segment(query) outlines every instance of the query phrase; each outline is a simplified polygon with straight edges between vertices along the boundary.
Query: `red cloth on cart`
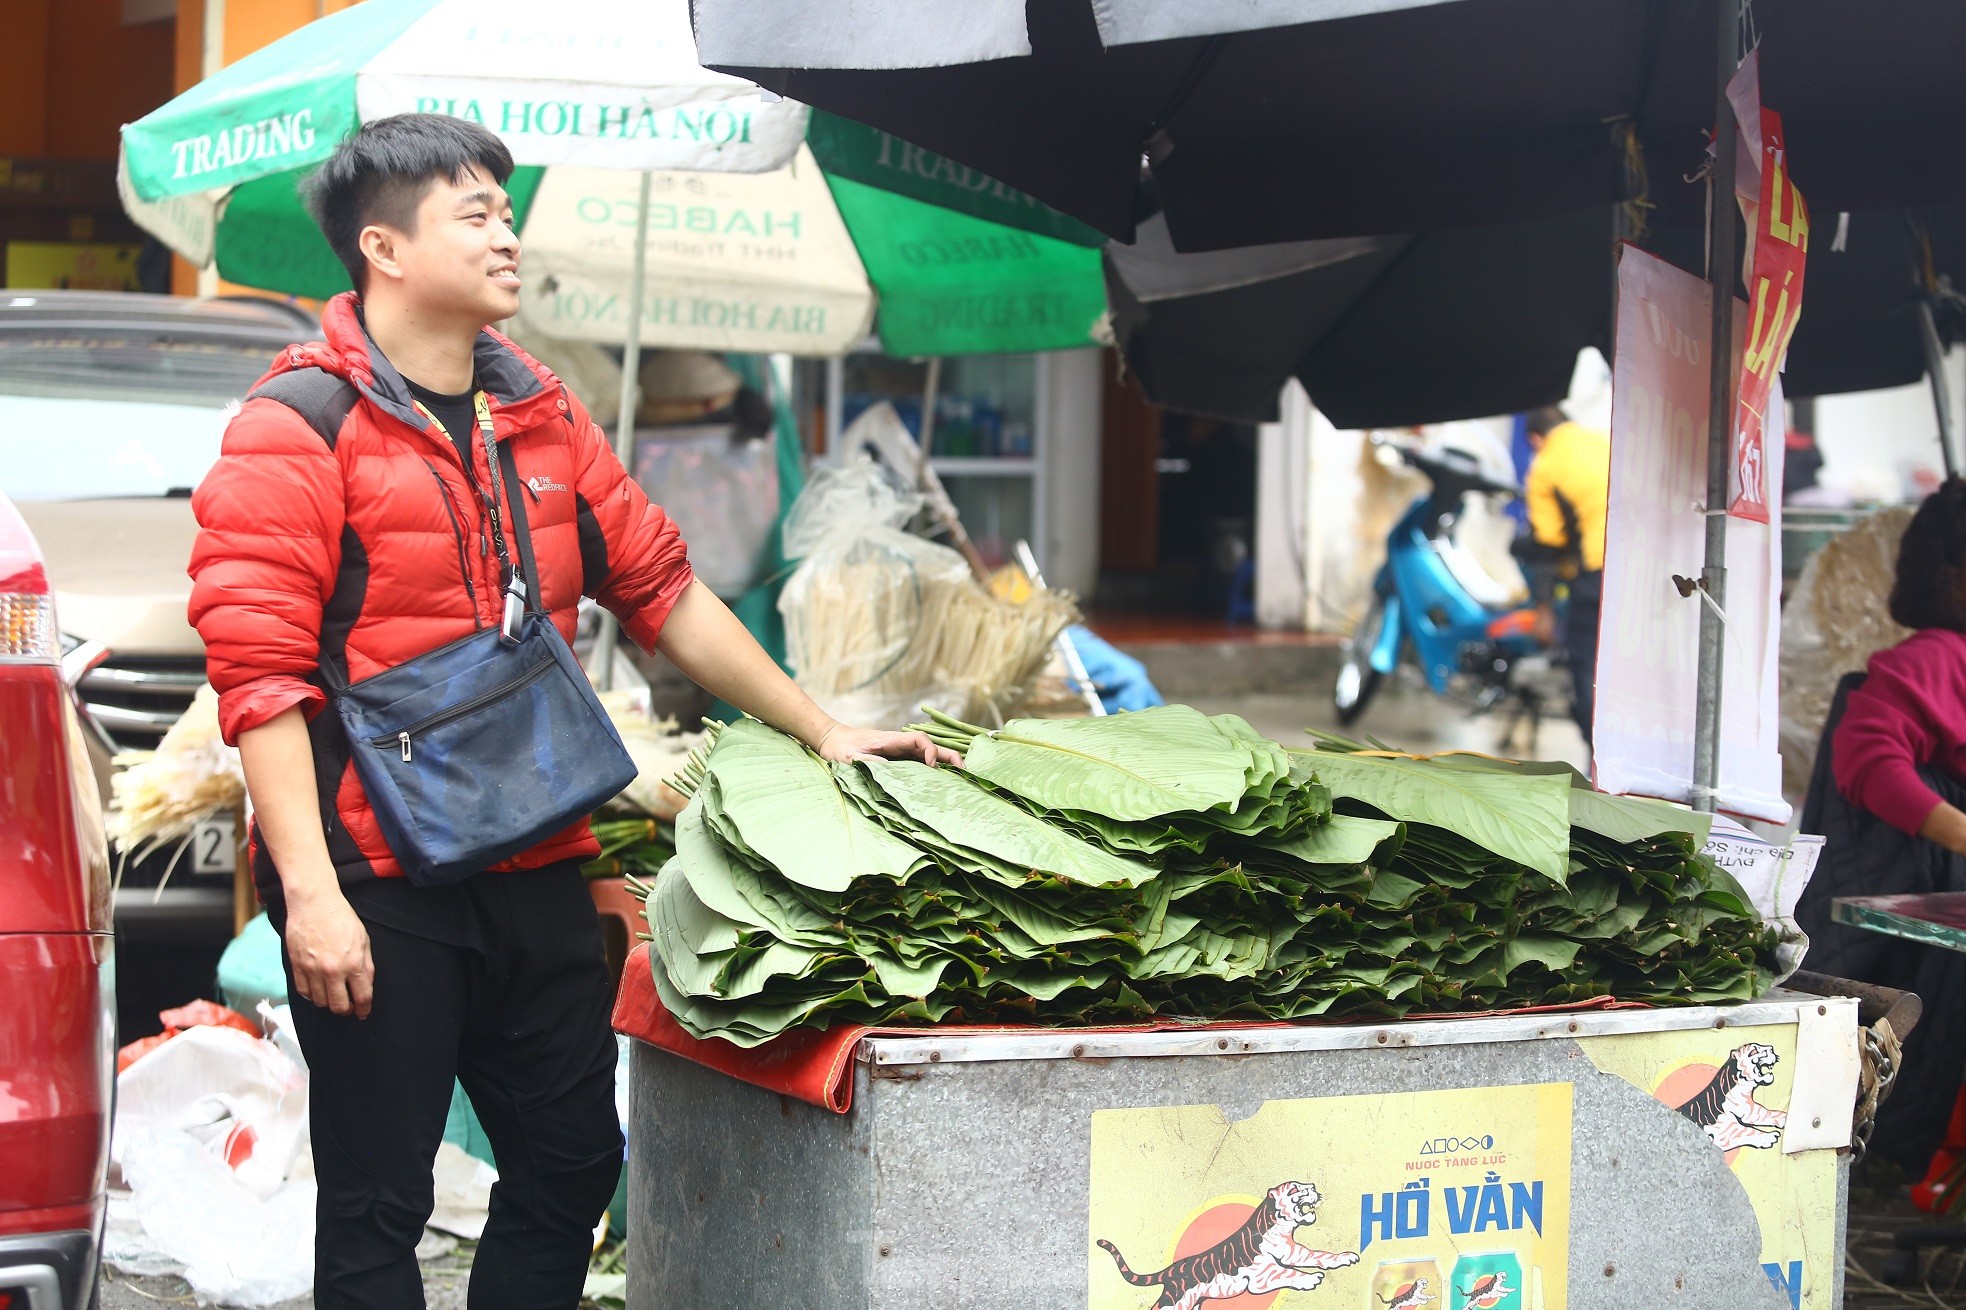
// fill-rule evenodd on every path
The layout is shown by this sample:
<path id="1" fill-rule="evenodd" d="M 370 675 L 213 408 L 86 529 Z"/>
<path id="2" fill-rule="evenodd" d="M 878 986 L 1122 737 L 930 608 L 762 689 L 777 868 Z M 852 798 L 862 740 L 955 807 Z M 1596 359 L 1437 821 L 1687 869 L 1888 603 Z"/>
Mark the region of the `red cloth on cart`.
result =
<path id="1" fill-rule="evenodd" d="M 850 1110 L 853 1081 L 848 1072 L 858 1042 L 867 1035 L 967 1035 L 1024 1030 L 1031 1025 L 838 1026 L 830 1029 L 798 1028 L 753 1048 L 743 1048 L 720 1038 L 697 1038 L 686 1032 L 662 1004 L 653 984 L 649 944 L 642 943 L 628 956 L 611 1018 L 615 1031 L 753 1085 L 843 1114 Z M 1398 1022 L 1562 1012 L 1579 1012 L 1652 1008 L 1645 1005 L 1606 997 L 1583 1003 L 1448 1015 L 1411 1016 Z M 1172 1020 L 1136 1025 L 1073 1027 L 1071 1031 L 1107 1033 L 1267 1028 L 1302 1026 L 1283 1022 L 1198 1023 Z"/>

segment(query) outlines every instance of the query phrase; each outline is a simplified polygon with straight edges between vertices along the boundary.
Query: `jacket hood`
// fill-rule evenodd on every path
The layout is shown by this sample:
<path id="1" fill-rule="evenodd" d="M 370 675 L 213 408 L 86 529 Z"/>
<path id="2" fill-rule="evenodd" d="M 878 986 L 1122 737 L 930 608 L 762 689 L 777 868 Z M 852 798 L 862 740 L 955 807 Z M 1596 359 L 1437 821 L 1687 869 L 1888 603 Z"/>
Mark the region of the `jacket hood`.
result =
<path id="1" fill-rule="evenodd" d="M 321 316 L 323 340 L 291 346 L 276 359 L 263 381 L 295 369 L 320 368 L 353 383 L 369 402 L 419 431 L 427 426 L 404 379 L 368 335 L 359 299 L 353 291 L 339 294 L 326 303 Z M 485 390 L 491 403 L 496 434 L 501 437 L 534 425 L 560 411 L 564 386 L 555 374 L 501 334 L 486 328 L 479 333 L 474 349 L 476 384 Z"/>

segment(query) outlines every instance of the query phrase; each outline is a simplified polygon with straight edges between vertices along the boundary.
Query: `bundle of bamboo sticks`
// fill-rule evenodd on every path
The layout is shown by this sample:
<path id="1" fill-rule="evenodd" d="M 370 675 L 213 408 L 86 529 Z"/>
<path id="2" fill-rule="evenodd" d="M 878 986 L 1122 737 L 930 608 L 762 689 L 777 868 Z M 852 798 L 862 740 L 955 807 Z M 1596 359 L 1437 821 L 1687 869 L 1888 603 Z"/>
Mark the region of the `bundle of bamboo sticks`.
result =
<path id="1" fill-rule="evenodd" d="M 979 721 L 1000 721 L 1042 669 L 1052 643 L 1079 615 L 1069 593 L 1040 590 L 1017 602 L 991 596 L 957 552 L 892 529 L 877 528 L 837 548 L 816 551 L 792 574 L 779 603 L 786 622 L 788 657 L 800 684 L 836 717 L 873 726 L 900 727 L 918 717 L 920 706 L 928 703 Z"/>

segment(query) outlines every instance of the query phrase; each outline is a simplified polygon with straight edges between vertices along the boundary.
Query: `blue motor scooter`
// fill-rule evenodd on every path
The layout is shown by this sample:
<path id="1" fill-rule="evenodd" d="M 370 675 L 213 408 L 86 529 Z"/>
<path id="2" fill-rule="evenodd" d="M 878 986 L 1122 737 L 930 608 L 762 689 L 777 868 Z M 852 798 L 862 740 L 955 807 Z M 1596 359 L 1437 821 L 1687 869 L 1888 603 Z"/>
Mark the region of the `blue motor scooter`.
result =
<path id="1" fill-rule="evenodd" d="M 1430 479 L 1433 488 L 1414 502 L 1388 535 L 1386 560 L 1375 580 L 1372 600 L 1345 649 L 1333 696 L 1339 722 L 1349 726 L 1360 717 L 1409 649 L 1432 691 L 1466 701 L 1479 712 L 1516 693 L 1532 727 L 1541 717 L 1544 692 L 1534 681 L 1517 678 L 1526 663 L 1548 664 L 1546 647 L 1535 638 L 1535 609 L 1517 601 L 1453 539 L 1452 532 L 1467 493 L 1521 494 L 1520 488 L 1485 477 L 1473 455 L 1457 450 L 1422 451 L 1388 442 L 1405 463 Z"/>

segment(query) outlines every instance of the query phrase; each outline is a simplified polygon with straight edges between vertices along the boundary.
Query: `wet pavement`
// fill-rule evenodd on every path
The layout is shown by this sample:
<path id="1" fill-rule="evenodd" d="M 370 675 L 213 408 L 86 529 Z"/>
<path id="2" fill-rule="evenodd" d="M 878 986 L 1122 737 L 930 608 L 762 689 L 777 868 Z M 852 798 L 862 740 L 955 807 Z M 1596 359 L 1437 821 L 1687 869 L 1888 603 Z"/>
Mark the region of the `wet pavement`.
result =
<path id="1" fill-rule="evenodd" d="M 100 1295 L 100 1310 L 153 1310 L 160 1305 L 193 1306 L 198 1302 L 184 1279 L 174 1276 L 128 1277 L 106 1269 Z M 475 1243 L 463 1242 L 444 1254 L 422 1262 L 425 1303 L 429 1310 L 466 1310 L 469 1273 Z M 314 1301 L 310 1295 L 278 1303 L 269 1310 L 311 1310 Z"/>
<path id="2" fill-rule="evenodd" d="M 1588 767 L 1589 753 L 1581 734 L 1564 711 L 1543 715 L 1532 728 L 1528 721 L 1512 716 L 1509 704 L 1476 714 L 1462 704 L 1435 696 L 1401 672 L 1377 696 L 1357 723 L 1349 727 L 1339 726 L 1328 686 L 1313 686 L 1292 694 L 1268 692 L 1218 696 L 1192 695 L 1182 698 L 1207 713 L 1237 713 L 1259 731 L 1290 747 L 1309 746 L 1308 727 L 1363 740 L 1370 735 L 1392 748 L 1419 753 L 1464 750 L 1522 758 L 1566 761 L 1580 768 Z"/>

